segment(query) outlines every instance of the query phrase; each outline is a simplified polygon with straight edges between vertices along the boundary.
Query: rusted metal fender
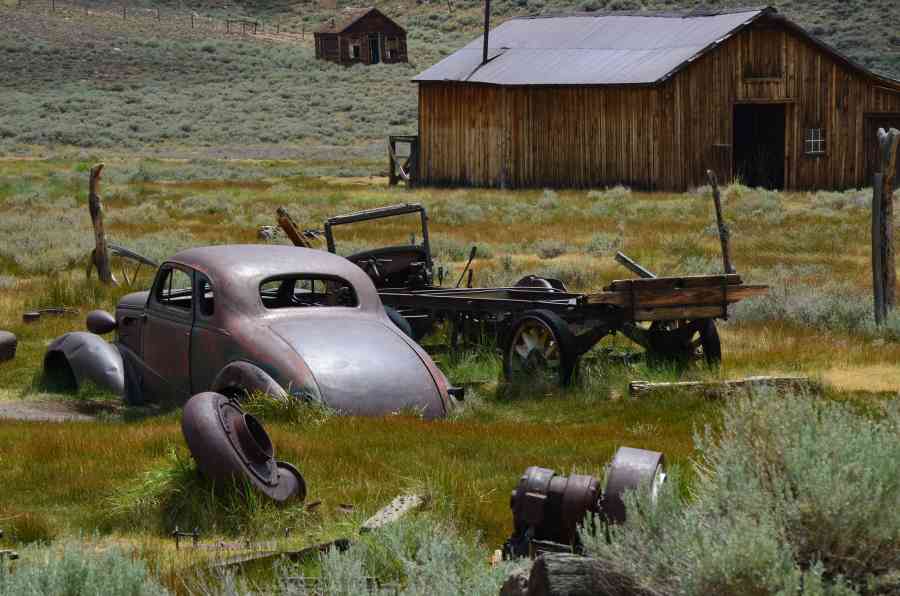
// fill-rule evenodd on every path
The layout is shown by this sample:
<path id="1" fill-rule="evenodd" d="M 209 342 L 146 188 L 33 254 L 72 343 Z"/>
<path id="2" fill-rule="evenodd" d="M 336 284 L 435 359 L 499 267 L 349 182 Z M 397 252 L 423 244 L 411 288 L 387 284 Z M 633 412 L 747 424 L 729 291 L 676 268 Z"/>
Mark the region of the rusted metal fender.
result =
<path id="1" fill-rule="evenodd" d="M 122 356 L 117 347 L 97 335 L 86 332 L 71 332 L 59 337 L 49 345 L 44 358 L 44 374 L 49 378 L 53 378 L 69 389 L 78 389 L 85 381 L 89 381 L 120 396 L 125 395 L 125 370 Z"/>
<path id="2" fill-rule="evenodd" d="M 0 330 L 0 362 L 11 360 L 15 357 L 18 341 L 16 336 L 11 332 Z"/>
<path id="3" fill-rule="evenodd" d="M 225 366 L 217 375 L 210 387 L 210 391 L 225 394 L 262 392 L 276 399 L 288 399 L 288 394 L 271 376 L 254 364 L 244 361 L 236 361 Z"/>
<path id="4" fill-rule="evenodd" d="M 193 396 L 185 405 L 182 420 L 183 435 L 201 473 L 217 484 L 226 484 L 241 478 L 246 479 L 258 490 L 277 502 L 284 502 L 295 498 L 302 501 L 306 495 L 305 481 L 299 471 L 289 463 L 277 461 L 271 440 L 259 421 L 251 415 L 244 413 L 235 401 L 215 392 L 205 392 Z"/>

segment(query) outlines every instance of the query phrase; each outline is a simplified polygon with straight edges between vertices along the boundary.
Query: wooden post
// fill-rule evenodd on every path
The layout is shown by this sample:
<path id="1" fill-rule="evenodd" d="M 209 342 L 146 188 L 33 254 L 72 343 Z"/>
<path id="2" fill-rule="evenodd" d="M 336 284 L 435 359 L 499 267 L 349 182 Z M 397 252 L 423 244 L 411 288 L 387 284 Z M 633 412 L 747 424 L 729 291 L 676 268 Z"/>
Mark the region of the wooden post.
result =
<path id="1" fill-rule="evenodd" d="M 285 208 L 279 207 L 276 212 L 278 224 L 295 246 L 307 248 L 312 248 L 311 244 L 306 240 L 298 230 L 295 223 Z"/>
<path id="2" fill-rule="evenodd" d="M 123 4 L 122 9 L 123 19 L 127 18 L 127 9 L 125 4 Z"/>
<path id="3" fill-rule="evenodd" d="M 486 64 L 488 60 L 489 42 L 490 16 L 490 0 L 485 0 L 484 16 L 483 53 L 483 59 L 482 64 Z"/>
<path id="4" fill-rule="evenodd" d="M 99 184 L 104 164 L 99 164 L 91 168 L 89 182 L 89 210 L 94 230 L 95 244 L 88 270 L 88 276 L 90 276 L 91 264 L 97 268 L 99 280 L 107 284 L 116 284 L 117 282 L 111 272 L 103 222 L 103 216 L 102 201 L 99 195 Z"/>
<path id="5" fill-rule="evenodd" d="M 715 173 L 711 170 L 707 170 L 707 177 L 712 190 L 716 214 L 717 223 L 721 246 L 723 259 L 724 272 L 728 274 L 736 273 L 731 263 L 730 248 L 730 231 L 724 221 L 721 204 L 721 196 Z"/>
<path id="6" fill-rule="evenodd" d="M 194 29 L 194 15 L 195 14 L 191 13 L 191 28 Z"/>
<path id="7" fill-rule="evenodd" d="M 156 8 L 156 17 L 159 22 L 160 19 L 160 9 L 158 5 Z"/>
<path id="8" fill-rule="evenodd" d="M 900 141 L 900 131 L 892 128 L 889 132 L 879 128 L 877 135 L 880 153 L 880 172 L 875 174 L 873 181 L 872 227 L 872 257 L 874 304 L 876 324 L 881 325 L 896 305 L 896 277 L 895 254 L 893 243 L 893 195 L 895 182 L 898 145 Z"/>

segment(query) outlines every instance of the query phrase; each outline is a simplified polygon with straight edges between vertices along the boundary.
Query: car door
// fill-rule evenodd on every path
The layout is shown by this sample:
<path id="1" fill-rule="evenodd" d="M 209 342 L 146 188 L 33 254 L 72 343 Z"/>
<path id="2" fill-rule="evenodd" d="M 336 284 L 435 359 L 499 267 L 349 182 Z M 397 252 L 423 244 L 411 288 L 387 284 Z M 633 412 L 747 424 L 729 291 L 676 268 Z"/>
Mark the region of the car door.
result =
<path id="1" fill-rule="evenodd" d="M 240 355 L 232 349 L 234 344 L 228 332 L 223 328 L 225 322 L 220 309 L 216 310 L 216 289 L 212 281 L 205 275 L 200 272 L 195 272 L 194 282 L 195 286 L 195 314 L 192 332 L 191 365 L 192 393 L 210 390 L 215 379 L 224 366 Z"/>
<path id="2" fill-rule="evenodd" d="M 145 378 L 145 391 L 149 390 L 150 395 L 158 401 L 171 400 L 183 400 L 191 395 L 190 370 L 190 356 L 191 334 L 194 317 L 194 272 L 188 268 L 173 264 L 164 264 L 159 271 L 148 301 L 147 314 L 142 335 L 142 355 L 151 378 Z"/>

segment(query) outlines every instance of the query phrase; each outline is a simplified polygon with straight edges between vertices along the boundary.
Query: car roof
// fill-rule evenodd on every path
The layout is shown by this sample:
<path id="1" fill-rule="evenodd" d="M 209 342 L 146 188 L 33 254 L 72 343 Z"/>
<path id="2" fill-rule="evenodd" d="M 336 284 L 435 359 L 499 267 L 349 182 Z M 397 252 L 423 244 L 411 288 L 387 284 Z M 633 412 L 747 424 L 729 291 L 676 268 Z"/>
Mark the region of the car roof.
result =
<path id="1" fill-rule="evenodd" d="M 361 306 L 378 302 L 377 293 L 368 275 L 357 266 L 343 257 L 321 250 L 279 245 L 248 244 L 244 245 L 221 245 L 191 248 L 177 253 L 165 262 L 179 264 L 204 273 L 219 287 L 227 286 L 232 293 L 243 294 L 246 290 L 247 298 L 258 299 L 259 284 L 266 279 L 291 274 L 307 274 L 339 277 L 351 283 L 356 290 Z"/>

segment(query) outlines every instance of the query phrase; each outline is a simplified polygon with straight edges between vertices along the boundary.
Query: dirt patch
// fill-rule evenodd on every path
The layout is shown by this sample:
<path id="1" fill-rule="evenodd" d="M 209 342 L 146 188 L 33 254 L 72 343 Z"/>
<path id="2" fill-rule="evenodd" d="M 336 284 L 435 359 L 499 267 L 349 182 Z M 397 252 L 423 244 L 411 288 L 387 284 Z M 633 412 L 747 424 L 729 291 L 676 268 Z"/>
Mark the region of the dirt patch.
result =
<path id="1" fill-rule="evenodd" d="M 17 400 L 15 401 L 0 401 L 0 419 L 34 421 L 51 421 L 55 422 L 72 421 L 93 421 L 103 414 L 118 414 L 121 407 L 111 402 L 62 400 Z"/>

